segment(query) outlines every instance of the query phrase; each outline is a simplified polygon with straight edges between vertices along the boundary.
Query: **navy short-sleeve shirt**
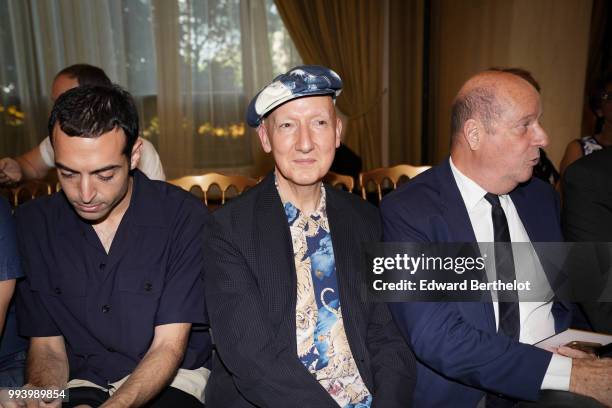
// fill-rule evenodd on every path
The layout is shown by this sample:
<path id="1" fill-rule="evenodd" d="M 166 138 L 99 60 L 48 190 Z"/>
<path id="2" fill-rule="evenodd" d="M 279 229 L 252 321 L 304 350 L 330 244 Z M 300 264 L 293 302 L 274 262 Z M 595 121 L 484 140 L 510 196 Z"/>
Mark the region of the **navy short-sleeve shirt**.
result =
<path id="1" fill-rule="evenodd" d="M 149 348 L 153 339 L 155 326 L 164 324 L 188 322 L 201 326 L 193 329 L 181 368 L 193 369 L 208 365 L 212 345 L 208 332 L 200 329 L 208 324 L 204 302 L 202 242 L 207 211 L 200 201 L 189 193 L 163 182 L 150 180 L 137 169 L 133 177 L 132 197 L 107 254 L 91 225 L 80 219 L 62 192 L 29 202 L 19 207 L 16 213 L 18 239 L 26 278 L 19 286 L 17 301 L 18 319 L 20 334 L 31 337 L 64 336 L 70 367 L 70 379 L 85 379 L 102 386 L 120 379 L 132 372 Z"/>
<path id="2" fill-rule="evenodd" d="M 15 228 L 10 206 L 4 198 L 0 197 L 0 281 L 15 279 L 23 276 L 22 273 L 15 238 Z"/>
<path id="3" fill-rule="evenodd" d="M 0 281 L 16 279 L 22 277 L 23 275 L 17 249 L 14 222 L 9 204 L 4 198 L 0 197 Z M 19 351 L 23 351 L 27 349 L 27 341 L 17 335 L 17 328 L 16 319 L 13 302 L 11 302 L 7 314 L 5 322 L 4 330 L 0 335 L 0 360 Z"/>

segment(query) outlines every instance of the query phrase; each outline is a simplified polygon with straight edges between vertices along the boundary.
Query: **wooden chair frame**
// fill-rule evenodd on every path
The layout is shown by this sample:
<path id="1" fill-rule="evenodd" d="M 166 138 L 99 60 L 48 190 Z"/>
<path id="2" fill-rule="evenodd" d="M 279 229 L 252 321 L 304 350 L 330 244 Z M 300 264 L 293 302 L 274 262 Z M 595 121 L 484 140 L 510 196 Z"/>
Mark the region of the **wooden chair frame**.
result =
<path id="1" fill-rule="evenodd" d="M 397 183 L 402 176 L 406 176 L 410 179 L 429 169 L 432 166 L 414 166 L 406 164 L 401 164 L 399 165 L 387 168 L 379 168 L 364 172 L 361 172 L 359 176 L 359 182 L 362 198 L 367 200 L 366 190 L 367 186 L 370 181 L 374 182 L 376 186 L 379 201 L 382 200 L 382 193 L 381 186 L 385 179 L 389 179 L 393 186 L 393 190 L 397 188 Z"/>
<path id="2" fill-rule="evenodd" d="M 221 191 L 221 200 L 223 205 L 225 203 L 226 193 L 229 188 L 234 186 L 239 195 L 247 189 L 256 185 L 258 180 L 246 176 L 238 175 L 226 175 L 212 172 L 201 175 L 186 176 L 176 179 L 167 181 L 170 183 L 182 188 L 187 191 L 190 191 L 193 187 L 197 186 L 202 190 L 204 197 L 204 202 L 208 207 L 208 192 L 211 186 L 215 185 L 218 186 Z"/>
<path id="3" fill-rule="evenodd" d="M 329 184 L 335 187 L 338 185 L 342 185 L 346 187 L 349 192 L 352 192 L 355 186 L 355 181 L 353 177 L 349 175 L 340 174 L 329 171 L 323 179 L 324 182 Z"/>
<path id="4" fill-rule="evenodd" d="M 51 183 L 39 180 L 31 180 L 20 184 L 15 187 L 10 187 L 10 201 L 14 208 L 19 205 L 19 199 L 25 191 L 27 194 L 28 200 L 47 195 L 51 195 L 55 192 L 54 187 Z"/>

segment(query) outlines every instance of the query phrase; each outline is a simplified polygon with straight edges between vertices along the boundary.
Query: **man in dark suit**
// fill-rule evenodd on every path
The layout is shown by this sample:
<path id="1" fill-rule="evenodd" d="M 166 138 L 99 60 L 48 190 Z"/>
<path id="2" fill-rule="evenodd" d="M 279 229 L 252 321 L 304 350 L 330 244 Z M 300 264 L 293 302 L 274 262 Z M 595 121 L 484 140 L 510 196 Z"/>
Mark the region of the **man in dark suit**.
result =
<path id="1" fill-rule="evenodd" d="M 206 269 L 206 301 L 218 354 L 207 388 L 206 401 L 208 407 L 383 407 L 409 407 L 415 380 L 415 358 L 395 327 L 386 304 L 364 303 L 361 267 L 366 266 L 360 244 L 380 240 L 381 228 L 376 209 L 352 194 L 324 186 L 321 181 L 329 169 L 340 140 L 341 124 L 335 115 L 334 102 L 342 87 L 340 77 L 328 68 L 302 65 L 278 77 L 255 97 L 248 108 L 247 121 L 257 132 L 264 150 L 274 156 L 275 170 L 251 190 L 214 212 L 214 224 L 205 249 L 209 259 Z"/>
<path id="2" fill-rule="evenodd" d="M 574 242 L 606 242 L 607 244 L 595 248 L 592 266 L 596 267 L 595 271 L 608 272 L 612 264 L 612 256 L 609 243 L 612 242 L 612 177 L 612 149 L 605 149 L 579 159 L 567 168 L 563 181 L 564 202 L 563 209 L 563 227 L 566 240 Z M 584 302 L 581 306 L 594 331 L 612 333 L 612 303 Z M 592 276 L 591 282 L 593 286 L 603 287 L 606 283 L 606 273 Z"/>
<path id="3" fill-rule="evenodd" d="M 419 176 L 383 200 L 381 208 L 385 241 L 422 242 L 562 241 L 558 200 L 552 188 L 539 180 L 531 178 L 533 167 L 538 163 L 538 149 L 547 145 L 548 139 L 539 122 L 542 113 L 539 94 L 527 81 L 511 73 L 486 71 L 472 78 L 462 87 L 453 104 L 451 158 Z M 420 407 L 474 407 L 481 401 L 488 406 L 513 406 L 512 400 L 537 400 L 541 389 L 569 390 L 611 403 L 609 384 L 612 379 L 610 361 L 576 360 L 529 345 L 568 327 L 571 318 L 568 306 L 560 303 L 511 301 L 474 303 L 397 303 L 390 306 L 395 319 L 418 359 L 414 404 Z M 514 265 L 509 269 L 506 264 L 503 273 L 515 273 Z M 503 267 L 496 262 L 499 279 Z M 520 266 L 522 260 L 514 258 L 512 262 Z"/>

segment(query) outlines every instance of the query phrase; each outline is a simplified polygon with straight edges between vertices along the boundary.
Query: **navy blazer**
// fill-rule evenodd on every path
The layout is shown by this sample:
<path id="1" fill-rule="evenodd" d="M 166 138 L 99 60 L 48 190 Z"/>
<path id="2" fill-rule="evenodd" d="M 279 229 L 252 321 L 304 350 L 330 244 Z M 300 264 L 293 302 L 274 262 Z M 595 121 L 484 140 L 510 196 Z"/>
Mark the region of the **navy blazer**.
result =
<path id="1" fill-rule="evenodd" d="M 552 354 L 532 346 L 519 343 L 496 333 L 494 310 L 491 303 L 461 302 L 432 303 L 412 302 L 390 304 L 390 308 L 398 326 L 412 347 L 417 358 L 417 384 L 414 396 L 415 407 L 474 407 L 487 391 L 518 399 L 536 400 Z M 391 242 L 476 242 L 467 210 L 453 176 L 449 161 L 442 164 L 434 167 L 387 196 L 381 204 L 384 240 Z M 557 195 L 549 185 L 536 178 L 514 189 L 510 195 L 529 237 L 532 242 L 563 242 L 559 220 L 559 205 Z M 571 319 L 568 304 L 554 303 L 555 330 L 560 331 L 568 327 Z"/>
<path id="2" fill-rule="evenodd" d="M 336 403 L 304 366 L 297 356 L 296 331 L 296 276 L 291 236 L 286 215 L 274 182 L 274 175 L 270 174 L 259 184 L 214 212 L 205 246 L 205 273 L 206 299 L 214 340 L 218 351 L 206 391 L 206 405 L 213 408 L 256 407 L 337 407 Z M 365 303 L 362 297 L 364 286 L 361 271 L 365 264 L 361 243 L 381 240 L 381 226 L 377 210 L 357 196 L 326 186 L 326 207 L 331 233 L 344 326 L 352 353 L 364 382 L 373 396 L 373 408 L 410 407 L 416 372 L 414 356 L 394 324 L 386 303 Z"/>

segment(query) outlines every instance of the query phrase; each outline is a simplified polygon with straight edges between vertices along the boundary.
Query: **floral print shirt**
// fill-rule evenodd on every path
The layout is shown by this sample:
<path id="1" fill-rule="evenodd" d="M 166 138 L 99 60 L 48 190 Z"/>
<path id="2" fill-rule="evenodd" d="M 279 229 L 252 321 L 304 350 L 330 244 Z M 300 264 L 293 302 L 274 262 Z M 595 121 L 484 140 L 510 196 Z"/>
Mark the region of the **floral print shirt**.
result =
<path id="1" fill-rule="evenodd" d="M 298 358 L 321 385 L 342 408 L 370 408 L 372 397 L 361 377 L 351 352 L 343 323 L 333 249 L 325 204 L 326 199 L 325 190 L 321 184 L 321 197 L 317 210 L 307 217 L 290 202 L 283 202 L 291 233 L 297 277 L 296 328 Z"/>

